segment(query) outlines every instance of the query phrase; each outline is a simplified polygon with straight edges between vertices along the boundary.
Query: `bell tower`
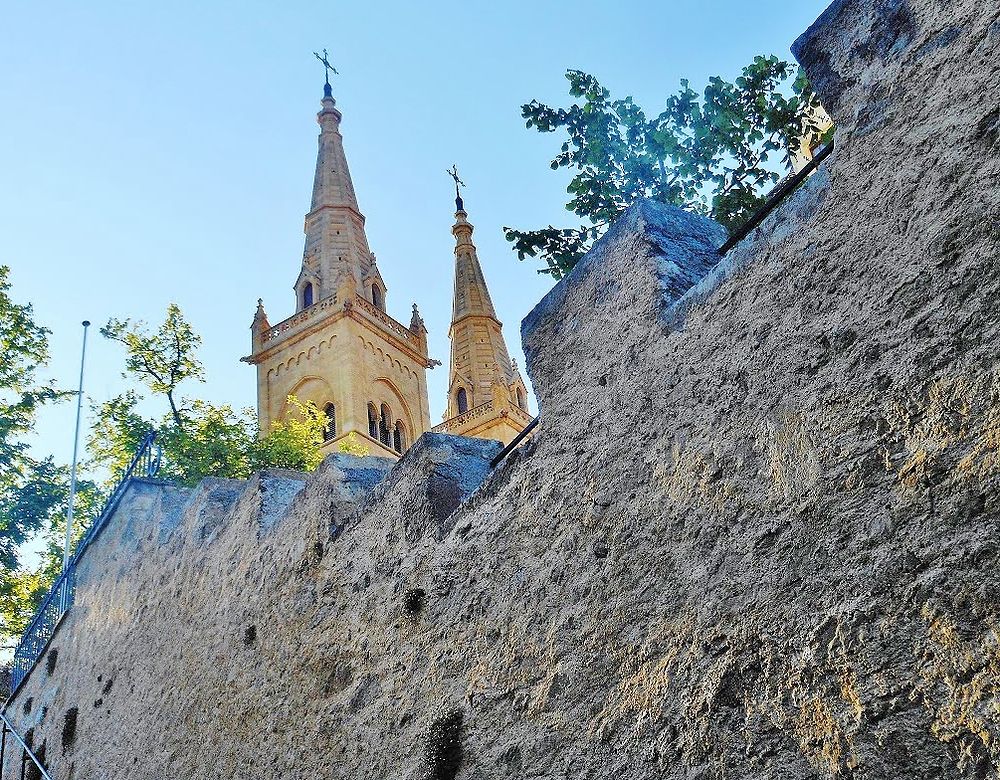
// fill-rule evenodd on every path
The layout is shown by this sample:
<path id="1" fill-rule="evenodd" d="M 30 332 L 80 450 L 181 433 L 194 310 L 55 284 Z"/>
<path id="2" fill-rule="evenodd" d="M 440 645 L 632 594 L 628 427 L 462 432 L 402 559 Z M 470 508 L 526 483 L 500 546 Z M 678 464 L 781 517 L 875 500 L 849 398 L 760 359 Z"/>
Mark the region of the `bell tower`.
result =
<path id="1" fill-rule="evenodd" d="M 359 208 L 346 157 L 341 130 L 342 115 L 336 104 L 328 78 L 331 68 L 325 55 L 319 58 L 328 70 L 318 118 L 320 129 L 311 203 L 304 223 L 305 241 L 300 272 L 294 284 L 295 302 L 293 315 L 271 326 L 261 300 L 251 326 L 252 353 L 243 360 L 257 367 L 258 418 L 262 432 L 295 412 L 288 396 L 313 402 L 328 415 L 324 451 L 334 452 L 348 435 L 374 455 L 397 457 L 421 434 L 430 428 L 426 371 L 437 363 L 427 356 L 427 331 L 414 303 L 408 327 L 387 314 L 387 289 L 367 240 L 364 217 Z"/>

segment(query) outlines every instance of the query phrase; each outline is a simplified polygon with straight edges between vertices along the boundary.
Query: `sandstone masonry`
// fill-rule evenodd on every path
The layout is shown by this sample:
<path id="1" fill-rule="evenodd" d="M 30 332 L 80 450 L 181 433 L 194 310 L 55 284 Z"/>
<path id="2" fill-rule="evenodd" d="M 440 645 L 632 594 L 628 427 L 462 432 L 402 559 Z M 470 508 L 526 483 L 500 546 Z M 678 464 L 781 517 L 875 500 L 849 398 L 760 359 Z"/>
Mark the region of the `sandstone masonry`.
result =
<path id="1" fill-rule="evenodd" d="M 1000 4 L 995 0 L 837 0 L 794 47 L 837 125 L 836 150 L 809 181 L 720 262 L 721 227 L 673 208 L 638 203 L 524 321 L 521 331 L 542 417 L 536 435 L 495 470 L 488 468 L 499 443 L 427 433 L 399 460 L 330 456 L 313 476 L 267 472 L 246 483 L 207 480 L 194 491 L 138 483 L 81 563 L 76 604 L 5 712 L 44 752 L 54 778 L 382 778 L 452 780 L 491 778 L 855 778 L 992 778 L 1000 761 L 1000 378 L 1000 262 L 1000 104 Z"/>

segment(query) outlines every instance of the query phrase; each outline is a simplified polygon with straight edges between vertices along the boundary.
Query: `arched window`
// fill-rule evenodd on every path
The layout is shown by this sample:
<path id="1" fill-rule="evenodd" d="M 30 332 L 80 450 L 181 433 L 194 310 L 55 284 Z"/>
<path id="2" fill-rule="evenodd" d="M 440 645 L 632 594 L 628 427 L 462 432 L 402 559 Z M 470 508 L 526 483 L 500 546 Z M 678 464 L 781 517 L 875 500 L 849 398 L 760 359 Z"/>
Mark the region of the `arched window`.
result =
<path id="1" fill-rule="evenodd" d="M 405 438 L 405 432 L 401 421 L 397 421 L 393 433 L 393 447 L 397 453 L 402 453 L 406 445 Z"/>
<path id="2" fill-rule="evenodd" d="M 371 288 L 372 302 L 380 311 L 385 311 L 384 295 L 378 285 L 373 283 Z"/>
<path id="3" fill-rule="evenodd" d="M 468 409 L 468 398 L 466 389 L 463 387 L 457 391 L 456 401 L 459 414 L 464 414 Z"/>
<path id="4" fill-rule="evenodd" d="M 379 437 L 378 411 L 373 403 L 368 403 L 368 418 L 369 436 L 377 441 Z"/>
<path id="5" fill-rule="evenodd" d="M 326 422 L 324 428 L 324 440 L 329 441 L 335 438 L 337 429 L 336 424 L 336 411 L 334 403 L 327 403 L 324 408 L 324 413 L 326 418 Z"/>
<path id="6" fill-rule="evenodd" d="M 385 447 L 391 447 L 391 413 L 387 405 L 383 404 L 381 408 L 381 414 L 379 424 L 379 440 Z"/>
<path id="7" fill-rule="evenodd" d="M 517 404 L 522 410 L 526 410 L 526 401 L 525 396 L 523 390 L 518 386 L 516 390 Z"/>
<path id="8" fill-rule="evenodd" d="M 314 292 L 312 282 L 307 282 L 303 288 L 302 297 L 302 304 L 303 308 L 311 306 L 314 301 Z"/>

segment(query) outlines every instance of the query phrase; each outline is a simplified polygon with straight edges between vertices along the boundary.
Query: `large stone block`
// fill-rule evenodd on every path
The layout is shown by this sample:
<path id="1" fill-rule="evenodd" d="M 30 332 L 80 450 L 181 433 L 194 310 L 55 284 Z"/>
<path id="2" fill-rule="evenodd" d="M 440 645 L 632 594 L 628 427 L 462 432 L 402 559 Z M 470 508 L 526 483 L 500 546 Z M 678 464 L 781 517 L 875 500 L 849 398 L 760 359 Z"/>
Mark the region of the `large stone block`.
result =
<path id="1" fill-rule="evenodd" d="M 587 389 L 597 392 L 613 353 L 641 350 L 644 342 L 656 336 L 667 308 L 703 277 L 719 260 L 718 250 L 729 235 L 723 227 L 711 220 L 669 205 L 643 199 L 629 208 L 565 278 L 561 280 L 523 320 L 521 329 L 528 370 L 539 403 L 540 413 L 557 400 L 563 412 L 572 416 L 573 402 L 567 398 Z"/>
<path id="2" fill-rule="evenodd" d="M 410 448 L 374 492 L 355 522 L 371 534 L 376 526 L 381 529 L 378 533 L 404 546 L 395 552 L 399 554 L 425 536 L 441 541 L 454 526 L 453 515 L 463 501 L 467 500 L 489 475 L 491 459 L 502 449 L 501 443 L 490 440 L 425 432 Z"/>

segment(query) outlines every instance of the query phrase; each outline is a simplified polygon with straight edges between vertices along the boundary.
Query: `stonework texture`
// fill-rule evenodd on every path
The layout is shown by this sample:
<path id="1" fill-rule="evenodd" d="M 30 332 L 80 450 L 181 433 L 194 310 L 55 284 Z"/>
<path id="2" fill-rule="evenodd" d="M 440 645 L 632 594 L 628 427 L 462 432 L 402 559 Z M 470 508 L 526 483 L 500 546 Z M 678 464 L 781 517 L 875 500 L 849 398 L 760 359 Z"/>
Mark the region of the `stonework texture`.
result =
<path id="1" fill-rule="evenodd" d="M 850 0 L 835 3 L 794 47 L 837 124 L 836 150 L 815 175 L 720 263 L 721 227 L 671 208 L 640 202 L 526 319 L 521 330 L 542 417 L 535 436 L 492 471 L 496 443 L 427 433 L 400 461 L 332 456 L 309 478 L 269 472 L 247 483 L 208 481 L 192 492 L 139 484 L 84 558 L 79 597 L 40 663 L 6 707 L 6 714 L 41 747 L 55 778 L 391 778 L 422 780 L 501 778 L 865 778 L 995 778 L 1000 760 L 1000 408 L 1000 262 L 1000 105 L 1000 5 L 994 0 Z"/>

